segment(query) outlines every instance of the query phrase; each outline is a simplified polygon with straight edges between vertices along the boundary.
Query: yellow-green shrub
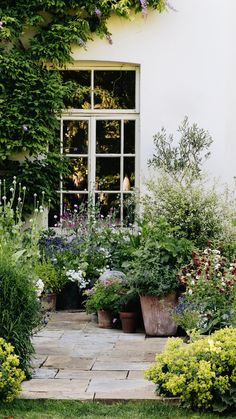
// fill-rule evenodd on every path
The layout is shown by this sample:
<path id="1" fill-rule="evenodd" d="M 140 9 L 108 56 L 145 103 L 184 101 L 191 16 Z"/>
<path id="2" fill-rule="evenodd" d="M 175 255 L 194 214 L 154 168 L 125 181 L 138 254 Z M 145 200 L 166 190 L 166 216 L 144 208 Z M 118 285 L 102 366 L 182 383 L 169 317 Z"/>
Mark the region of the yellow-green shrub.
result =
<path id="1" fill-rule="evenodd" d="M 157 393 L 163 397 L 174 396 L 179 397 L 184 405 L 188 407 L 200 409 L 211 409 L 215 411 L 233 410 L 236 409 L 236 328 L 226 328 L 218 331 L 209 336 L 197 340 L 184 346 L 182 339 L 178 338 L 173 338 L 169 339 L 164 353 L 156 355 L 156 363 L 147 370 L 145 375 L 147 379 L 153 381 L 157 386 Z"/>
<path id="2" fill-rule="evenodd" d="M 6 342 L 3 338 L 0 338 L 0 400 L 9 402 L 13 400 L 20 393 L 21 389 L 21 382 L 25 379 L 25 375 L 23 371 L 19 367 L 18 369 L 19 364 L 19 360 L 18 356 L 16 356 L 14 352 L 14 348 L 11 344 Z"/>

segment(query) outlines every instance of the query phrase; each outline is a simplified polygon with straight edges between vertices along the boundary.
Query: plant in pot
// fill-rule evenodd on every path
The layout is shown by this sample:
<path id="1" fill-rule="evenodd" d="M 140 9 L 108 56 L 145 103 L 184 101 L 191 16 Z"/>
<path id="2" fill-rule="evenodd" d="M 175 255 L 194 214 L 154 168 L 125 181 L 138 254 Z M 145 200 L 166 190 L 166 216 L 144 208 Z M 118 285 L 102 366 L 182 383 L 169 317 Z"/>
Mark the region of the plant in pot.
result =
<path id="1" fill-rule="evenodd" d="M 41 302 L 42 309 L 46 311 L 51 311 L 56 309 L 56 303 L 57 293 L 63 288 L 66 283 L 68 279 L 63 275 L 56 270 L 52 262 L 48 260 L 44 259 L 35 266 L 34 269 L 36 277 L 36 285 L 41 292 L 40 298 Z"/>
<path id="2" fill-rule="evenodd" d="M 122 326 L 122 328 L 123 332 L 128 333 L 132 333 L 136 332 L 137 322 L 137 313 L 138 301 L 139 297 L 136 291 L 132 289 L 128 289 L 121 297 L 120 302 L 120 310 L 119 314 Z"/>
<path id="3" fill-rule="evenodd" d="M 111 274 L 110 278 L 103 281 L 97 281 L 91 289 L 87 289 L 83 294 L 88 297 L 85 302 L 86 312 L 91 313 L 98 312 L 98 323 L 99 327 L 104 328 L 113 328 L 113 319 L 118 312 L 121 296 L 123 294 L 125 286 L 123 282 L 119 279 L 113 278 Z"/>
<path id="4" fill-rule="evenodd" d="M 177 326 L 171 316 L 171 312 L 177 301 L 178 282 L 177 273 L 184 260 L 188 260 L 191 253 L 192 243 L 183 238 L 176 238 L 175 233 L 177 229 L 169 226 L 165 219 L 162 217 L 151 223 L 145 220 L 143 220 L 140 226 L 140 244 L 138 249 L 134 253 L 134 257 L 129 274 L 131 284 L 140 296 L 141 306 L 146 334 L 152 336 L 168 336 L 176 334 Z"/>

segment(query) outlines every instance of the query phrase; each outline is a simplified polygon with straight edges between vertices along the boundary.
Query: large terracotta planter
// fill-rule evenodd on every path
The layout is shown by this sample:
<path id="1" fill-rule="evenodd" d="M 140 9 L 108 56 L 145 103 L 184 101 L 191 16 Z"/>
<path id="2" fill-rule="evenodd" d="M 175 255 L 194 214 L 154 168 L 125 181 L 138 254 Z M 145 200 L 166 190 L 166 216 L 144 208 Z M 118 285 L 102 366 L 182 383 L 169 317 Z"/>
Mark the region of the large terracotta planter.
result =
<path id="1" fill-rule="evenodd" d="M 113 317 L 111 312 L 103 310 L 98 310 L 98 326 L 101 328 L 112 328 L 113 326 Z"/>
<path id="2" fill-rule="evenodd" d="M 160 297 L 156 296 L 140 296 L 140 299 L 145 331 L 148 336 L 171 336 L 175 335 L 177 330 L 177 326 L 171 317 L 171 309 L 176 305 L 177 301 L 177 297 L 175 293 L 172 293 L 165 296 Z"/>
<path id="3" fill-rule="evenodd" d="M 56 310 L 56 306 L 57 294 L 55 293 L 47 293 L 49 294 L 42 295 L 40 299 L 41 301 L 41 305 L 43 310 L 48 311 L 54 311 Z"/>
<path id="4" fill-rule="evenodd" d="M 134 312 L 120 312 L 120 318 L 122 325 L 122 329 L 124 333 L 135 333 L 136 329 L 136 324 L 137 314 Z"/>

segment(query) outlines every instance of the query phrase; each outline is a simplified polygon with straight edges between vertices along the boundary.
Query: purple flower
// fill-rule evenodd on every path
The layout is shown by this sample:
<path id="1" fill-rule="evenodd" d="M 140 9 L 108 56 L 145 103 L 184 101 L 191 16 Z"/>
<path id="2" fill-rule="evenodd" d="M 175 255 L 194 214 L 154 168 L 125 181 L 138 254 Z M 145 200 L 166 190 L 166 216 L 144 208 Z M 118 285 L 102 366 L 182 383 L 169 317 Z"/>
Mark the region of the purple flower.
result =
<path id="1" fill-rule="evenodd" d="M 111 36 L 112 35 L 107 35 L 106 37 L 110 45 L 114 44 L 113 43 Z"/>
<path id="2" fill-rule="evenodd" d="M 28 130 L 28 129 L 27 125 L 23 124 L 22 127 L 23 132 L 27 132 Z"/>
<path id="3" fill-rule="evenodd" d="M 85 46 L 85 42 L 81 37 L 79 40 L 79 45 L 83 47 Z"/>
<path id="4" fill-rule="evenodd" d="M 4 24 L 1 20 L 0 23 L 0 28 L 3 28 Z"/>
<path id="5" fill-rule="evenodd" d="M 95 13 L 98 18 L 100 18 L 102 14 L 101 10 L 96 7 L 95 9 Z"/>
<path id="6" fill-rule="evenodd" d="M 143 17 L 147 16 L 148 12 L 148 0 L 140 0 L 140 4 L 142 9 L 142 15 Z"/>

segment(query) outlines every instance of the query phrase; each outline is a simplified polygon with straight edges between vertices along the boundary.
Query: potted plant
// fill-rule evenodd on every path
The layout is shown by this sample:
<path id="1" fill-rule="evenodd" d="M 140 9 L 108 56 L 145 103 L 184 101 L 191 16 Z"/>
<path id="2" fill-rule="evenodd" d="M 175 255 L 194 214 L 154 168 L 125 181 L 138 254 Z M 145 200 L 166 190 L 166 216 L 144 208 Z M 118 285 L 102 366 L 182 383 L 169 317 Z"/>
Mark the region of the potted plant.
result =
<path id="1" fill-rule="evenodd" d="M 41 279 L 42 289 L 41 295 L 40 297 L 41 303 L 43 310 L 50 311 L 55 310 L 56 308 L 57 293 L 61 290 L 67 281 L 66 277 L 61 275 L 55 268 L 52 262 L 48 260 L 44 259 L 36 265 L 34 269 L 38 283 Z"/>
<path id="2" fill-rule="evenodd" d="M 171 312 L 177 301 L 177 295 L 178 285 L 177 272 L 183 261 L 188 259 L 192 246 L 189 240 L 176 238 L 174 234 L 176 229 L 169 226 L 164 218 L 159 218 L 155 222 L 143 221 L 141 225 L 140 236 L 140 243 L 139 247 L 134 253 L 134 259 L 131 265 L 130 276 L 130 281 L 140 296 L 141 306 L 146 334 L 152 336 L 166 336 L 175 335 L 177 328 L 176 324 L 171 317 Z"/>
<path id="3" fill-rule="evenodd" d="M 87 289 L 84 293 L 87 297 L 85 303 L 86 311 L 89 313 L 98 312 L 98 323 L 99 327 L 104 328 L 112 328 L 114 315 L 118 313 L 121 296 L 124 291 L 124 282 L 117 278 L 113 278 L 111 273 L 110 278 L 103 281 L 97 281 L 91 289 Z"/>
<path id="4" fill-rule="evenodd" d="M 133 333 L 136 331 L 137 321 L 137 303 L 138 295 L 136 291 L 130 289 L 122 295 L 120 301 L 120 310 L 119 314 L 122 326 L 122 329 L 124 333 Z"/>

